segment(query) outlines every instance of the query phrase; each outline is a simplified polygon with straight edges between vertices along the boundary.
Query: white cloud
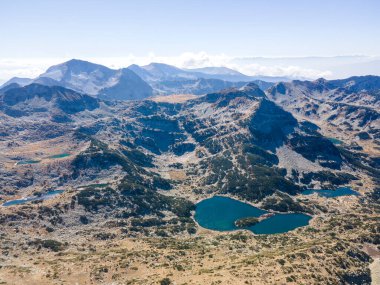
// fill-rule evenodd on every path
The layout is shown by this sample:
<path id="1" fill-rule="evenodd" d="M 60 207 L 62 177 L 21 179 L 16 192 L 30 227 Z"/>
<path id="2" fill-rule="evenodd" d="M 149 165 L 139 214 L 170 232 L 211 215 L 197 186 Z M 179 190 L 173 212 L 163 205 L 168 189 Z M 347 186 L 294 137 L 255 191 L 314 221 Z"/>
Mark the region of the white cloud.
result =
<path id="1" fill-rule="evenodd" d="M 311 78 L 330 77 L 332 74 L 332 72 L 327 70 L 323 71 L 314 69 L 301 68 L 301 67 L 292 65 L 288 66 L 282 66 L 278 65 L 272 66 L 257 64 L 247 64 L 240 68 L 241 72 L 250 75 L 267 75 L 272 76 L 302 78 Z"/>
<path id="2" fill-rule="evenodd" d="M 49 66 L 59 63 L 61 59 L 53 58 L 38 58 L 34 59 L 26 58 L 21 59 L 0 59 L 0 80 L 5 81 L 13 77 L 22 77 L 33 78 L 44 72 Z"/>

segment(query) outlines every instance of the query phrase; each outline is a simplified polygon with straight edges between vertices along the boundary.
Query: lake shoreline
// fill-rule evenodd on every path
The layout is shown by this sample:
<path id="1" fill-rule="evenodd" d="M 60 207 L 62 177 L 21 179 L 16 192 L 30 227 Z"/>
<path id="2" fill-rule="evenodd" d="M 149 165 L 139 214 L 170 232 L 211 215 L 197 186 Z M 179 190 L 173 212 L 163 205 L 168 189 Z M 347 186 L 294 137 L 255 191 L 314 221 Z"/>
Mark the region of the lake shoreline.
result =
<path id="1" fill-rule="evenodd" d="M 309 224 L 313 217 L 304 213 L 276 213 L 267 211 L 243 202 L 239 200 L 223 196 L 216 195 L 210 198 L 204 199 L 196 204 L 196 209 L 193 218 L 198 225 L 199 226 L 208 230 L 221 232 L 241 230 L 247 230 L 254 234 L 273 234 L 284 233 Z M 251 218 L 249 217 L 256 218 L 259 220 L 256 224 L 248 227 L 240 228 L 235 225 L 236 221 L 243 218 Z"/>

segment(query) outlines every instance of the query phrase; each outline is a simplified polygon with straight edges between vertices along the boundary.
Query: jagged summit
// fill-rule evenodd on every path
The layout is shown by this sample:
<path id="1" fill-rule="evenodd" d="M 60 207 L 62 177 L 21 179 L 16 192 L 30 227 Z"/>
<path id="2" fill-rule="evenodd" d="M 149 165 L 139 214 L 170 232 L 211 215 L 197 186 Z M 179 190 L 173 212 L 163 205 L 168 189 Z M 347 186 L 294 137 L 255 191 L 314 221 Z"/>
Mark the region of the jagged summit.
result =
<path id="1" fill-rule="evenodd" d="M 366 75 L 364 76 L 355 76 L 347 78 L 342 79 L 328 80 L 324 78 L 319 78 L 313 81 L 307 80 L 294 80 L 288 83 L 289 84 L 293 83 L 302 86 L 308 86 L 309 88 L 318 87 L 323 87 L 330 90 L 340 88 L 344 88 L 346 92 L 374 92 L 378 93 L 380 86 L 380 77 L 372 75 Z M 280 82 L 275 85 L 281 84 Z"/>
<path id="2" fill-rule="evenodd" d="M 263 91 L 256 83 L 252 82 L 251 82 L 244 86 L 242 89 L 241 87 L 242 91 L 243 91 L 256 96 L 257 97 L 266 97 L 265 93 Z"/>
<path id="3" fill-rule="evenodd" d="M 363 138 L 370 140 L 379 138 L 380 112 L 380 77 L 374 76 L 360 76 L 337 80 L 332 80 L 320 79 L 313 81 L 295 81 L 284 83 L 279 83 L 270 88 L 267 92 L 268 97 L 287 110 L 296 115 L 318 122 L 322 125 L 326 124 L 330 132 L 335 132 L 334 128 L 339 128 L 339 135 Z"/>
<path id="4" fill-rule="evenodd" d="M 368 75 L 366 76 L 355 76 L 344 79 L 336 80 L 332 80 L 328 82 L 333 86 L 335 86 L 343 88 L 347 88 L 349 92 L 371 92 L 379 94 L 380 84 L 380 76 Z"/>

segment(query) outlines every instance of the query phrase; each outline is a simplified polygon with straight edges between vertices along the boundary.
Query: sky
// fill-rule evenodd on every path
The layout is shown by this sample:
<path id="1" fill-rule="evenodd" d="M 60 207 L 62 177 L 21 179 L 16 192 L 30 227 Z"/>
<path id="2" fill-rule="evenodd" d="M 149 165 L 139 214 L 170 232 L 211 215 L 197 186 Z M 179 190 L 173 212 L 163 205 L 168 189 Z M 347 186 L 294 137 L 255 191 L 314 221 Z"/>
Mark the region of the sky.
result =
<path id="1" fill-rule="evenodd" d="M 1 12 L 0 23 L 0 80 L 5 80 L 12 76 L 35 76 L 50 65 L 73 58 L 92 60 L 116 68 L 130 63 L 144 64 L 150 61 L 163 61 L 183 67 L 200 67 L 207 63 L 232 67 L 253 75 L 260 71 L 264 75 L 293 75 L 309 77 L 327 76 L 334 77 L 346 75 L 323 66 L 314 67 L 313 62 L 301 65 L 290 61 L 279 63 L 278 59 L 321 57 L 334 59 L 339 56 L 377 62 L 380 55 L 380 1 L 376 0 L 202 0 L 63 0 L 59 1 L 41 0 L 1 0 L 0 5 Z M 270 61 L 258 63 L 253 58 L 265 58 Z M 249 64 L 242 63 L 241 58 L 249 58 Z M 352 66 L 351 60 L 347 65 Z"/>

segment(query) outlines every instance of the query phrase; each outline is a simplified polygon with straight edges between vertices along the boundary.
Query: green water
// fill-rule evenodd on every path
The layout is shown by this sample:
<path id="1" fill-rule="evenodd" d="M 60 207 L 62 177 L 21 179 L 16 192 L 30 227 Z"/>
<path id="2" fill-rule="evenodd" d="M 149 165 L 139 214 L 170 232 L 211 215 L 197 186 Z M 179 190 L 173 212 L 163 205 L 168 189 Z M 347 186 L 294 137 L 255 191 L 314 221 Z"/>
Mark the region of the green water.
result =
<path id="1" fill-rule="evenodd" d="M 337 145 L 341 145 L 343 142 L 341 140 L 334 138 L 328 138 L 328 140 L 330 140 L 333 144 Z"/>
<path id="2" fill-rule="evenodd" d="M 20 161 L 15 164 L 18 165 L 22 165 L 31 164 L 35 164 L 40 162 L 40 160 L 23 160 L 25 161 Z"/>
<path id="3" fill-rule="evenodd" d="M 210 229 L 220 231 L 230 231 L 240 229 L 233 224 L 236 220 L 247 217 L 258 217 L 268 212 L 258 208 L 231 198 L 215 196 L 200 202 L 196 205 L 195 219 L 200 226 Z M 253 226 L 245 228 L 257 234 L 273 234 L 286 232 L 300 227 L 308 225 L 311 218 L 309 215 L 292 213 L 290 214 L 276 214 L 264 220 Z"/>
<path id="4" fill-rule="evenodd" d="M 81 186 L 80 187 L 80 188 L 84 187 L 82 188 L 103 188 L 108 186 L 110 184 L 108 183 L 99 183 L 97 184 L 92 184 Z"/>
<path id="5" fill-rule="evenodd" d="M 361 195 L 357 192 L 348 187 L 342 187 L 335 190 L 331 190 L 327 189 L 323 190 L 316 190 L 310 189 L 303 192 L 301 193 L 304 195 L 310 195 L 315 193 L 323 197 L 332 198 L 341 196 L 345 196 L 352 195 L 357 196 Z"/>
<path id="6" fill-rule="evenodd" d="M 58 154 L 50 156 L 47 158 L 53 159 L 62 158 L 70 156 L 70 154 L 68 153 L 60 153 L 62 154 Z"/>

